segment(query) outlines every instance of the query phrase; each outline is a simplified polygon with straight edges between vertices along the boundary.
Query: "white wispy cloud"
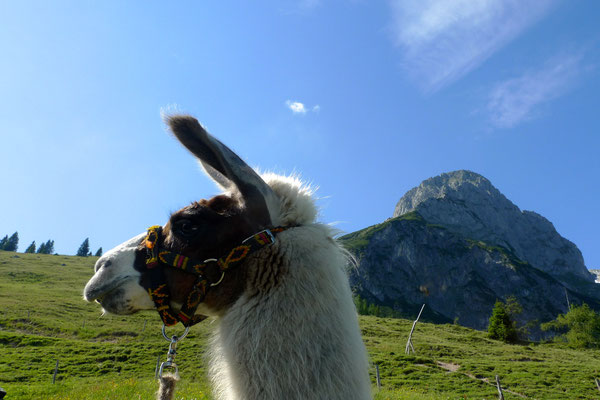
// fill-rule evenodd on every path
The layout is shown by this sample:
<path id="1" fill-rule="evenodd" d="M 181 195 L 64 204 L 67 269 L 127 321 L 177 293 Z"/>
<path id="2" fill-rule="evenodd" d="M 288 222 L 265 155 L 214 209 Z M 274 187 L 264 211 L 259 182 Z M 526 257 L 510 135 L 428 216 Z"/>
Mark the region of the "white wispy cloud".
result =
<path id="1" fill-rule="evenodd" d="M 408 73 L 427 92 L 435 91 L 460 78 L 478 66 L 494 53 L 546 14 L 557 0 L 539 0 L 533 1 L 511 0 L 424 0 L 415 1 L 390 0 L 393 12 L 393 21 L 392 30 L 396 44 L 403 50 L 403 66 Z"/>
<path id="2" fill-rule="evenodd" d="M 304 114 L 307 112 L 306 108 L 304 104 L 296 101 L 287 100 L 286 103 L 287 106 L 293 113 L 298 114 Z"/>
<path id="3" fill-rule="evenodd" d="M 487 106 L 490 119 L 493 125 L 500 128 L 508 128 L 535 117 L 540 106 L 564 94 L 576 84 L 585 70 L 580 52 L 573 54 L 563 54 L 553 57 L 538 68 L 529 70 L 519 76 L 502 81 L 494 85 L 489 95 Z"/>
<path id="4" fill-rule="evenodd" d="M 307 108 L 303 103 L 297 101 L 287 100 L 285 103 L 288 108 L 295 114 L 305 114 L 310 111 L 315 112 L 319 112 L 320 110 L 320 106 L 316 105 L 311 108 Z"/>

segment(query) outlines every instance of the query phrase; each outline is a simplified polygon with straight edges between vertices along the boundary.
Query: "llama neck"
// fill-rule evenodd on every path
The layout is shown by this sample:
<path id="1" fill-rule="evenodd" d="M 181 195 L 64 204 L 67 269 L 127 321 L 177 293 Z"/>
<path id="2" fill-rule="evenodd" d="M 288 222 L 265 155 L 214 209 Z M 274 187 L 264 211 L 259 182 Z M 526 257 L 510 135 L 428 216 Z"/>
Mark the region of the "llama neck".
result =
<path id="1" fill-rule="evenodd" d="M 346 261 L 342 251 L 328 236 L 326 228 L 316 225 L 280 235 L 281 239 L 271 252 L 265 252 L 256 260 L 254 272 L 250 269 L 248 290 L 221 320 L 211 351 L 212 359 L 211 372 L 220 399 L 370 399 L 370 387 L 365 349 L 360 334 L 357 317 L 344 268 Z M 299 248 L 298 243 L 306 244 Z"/>

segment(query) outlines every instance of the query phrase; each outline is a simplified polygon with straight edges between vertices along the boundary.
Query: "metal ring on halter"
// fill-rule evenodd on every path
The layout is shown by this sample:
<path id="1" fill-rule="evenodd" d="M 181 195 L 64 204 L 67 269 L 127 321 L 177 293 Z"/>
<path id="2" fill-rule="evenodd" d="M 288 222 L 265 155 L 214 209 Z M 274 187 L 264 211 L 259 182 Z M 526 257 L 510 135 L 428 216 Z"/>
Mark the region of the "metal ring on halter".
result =
<path id="1" fill-rule="evenodd" d="M 219 280 L 215 283 L 211 283 L 210 286 L 212 287 L 216 286 L 220 284 L 224 278 L 225 273 L 226 272 L 222 271 L 222 274 Z M 204 263 L 205 264 L 209 262 L 217 262 L 218 264 L 218 259 L 212 258 L 211 258 L 204 260 L 203 264 Z"/>
<path id="2" fill-rule="evenodd" d="M 189 326 L 185 327 L 184 333 L 180 336 L 173 335 L 170 339 L 166 334 L 166 325 L 163 324 L 162 331 L 163 336 L 167 341 L 172 342 L 177 342 L 183 339 L 187 336 L 188 333 L 190 328 Z"/>
<path id="3" fill-rule="evenodd" d="M 225 271 L 222 271 L 222 274 L 219 280 L 215 283 L 211 283 L 210 286 L 213 287 L 219 285 L 223 280 L 225 275 Z"/>

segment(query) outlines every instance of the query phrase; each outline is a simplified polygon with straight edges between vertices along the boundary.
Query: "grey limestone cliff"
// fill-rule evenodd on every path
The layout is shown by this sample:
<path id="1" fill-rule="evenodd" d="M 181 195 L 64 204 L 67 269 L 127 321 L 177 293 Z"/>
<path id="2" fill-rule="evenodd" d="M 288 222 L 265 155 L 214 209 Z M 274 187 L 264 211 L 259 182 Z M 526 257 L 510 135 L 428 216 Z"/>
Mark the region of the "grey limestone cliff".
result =
<path id="1" fill-rule="evenodd" d="M 389 307 L 399 314 L 414 317 L 422 303 L 426 303 L 426 318 L 443 322 L 456 321 L 460 324 L 478 329 L 485 329 L 495 301 L 515 296 L 523 308 L 521 322 L 548 321 L 567 311 L 567 295 L 571 304 L 585 303 L 600 311 L 600 284 L 595 283 L 596 276 L 588 271 L 584 264 L 582 254 L 573 243 L 560 236 L 550 221 L 533 211 L 522 211 L 481 175 L 468 171 L 455 171 L 426 180 L 403 196 L 398 203 L 393 217 L 384 222 L 339 238 L 359 262 L 356 268 L 350 271 L 350 280 L 354 292 L 369 303 Z M 532 332 L 533 337 L 540 337 L 541 331 Z"/>
<path id="2" fill-rule="evenodd" d="M 504 300 L 509 296 L 515 296 L 524 309 L 520 317 L 523 322 L 550 320 L 567 311 L 566 292 L 571 302 L 578 303 L 586 302 L 595 309 L 600 308 L 600 285 L 586 282 L 586 290 L 579 291 L 568 289 L 551 275 L 536 268 L 521 260 L 508 249 L 478 240 L 473 240 L 440 225 L 430 223 L 416 212 L 411 212 L 371 227 L 352 233 L 341 238 L 342 243 L 353 253 L 358 262 L 358 267 L 350 271 L 350 282 L 355 293 L 370 303 L 390 307 L 401 314 L 414 318 L 421 304 L 425 303 L 430 319 L 442 322 L 458 321 L 459 324 L 477 329 L 486 329 L 495 300 Z M 540 332 L 533 330 L 533 337 L 540 337 Z"/>
<path id="3" fill-rule="evenodd" d="M 600 269 L 591 269 L 590 272 L 595 275 L 596 279 L 596 283 L 600 283 Z"/>
<path id="4" fill-rule="evenodd" d="M 560 281 L 571 287 L 579 281 L 594 282 L 595 277 L 586 268 L 582 255 L 576 245 L 561 236 L 550 221 L 533 211 L 522 211 L 508 199 L 484 177 L 471 171 L 459 170 L 428 179 L 406 193 L 397 203 L 393 216 L 397 217 L 410 212 L 416 211 L 430 223 L 443 225 L 450 230 L 466 237 L 507 248 L 519 258 L 534 267 L 551 275 Z"/>

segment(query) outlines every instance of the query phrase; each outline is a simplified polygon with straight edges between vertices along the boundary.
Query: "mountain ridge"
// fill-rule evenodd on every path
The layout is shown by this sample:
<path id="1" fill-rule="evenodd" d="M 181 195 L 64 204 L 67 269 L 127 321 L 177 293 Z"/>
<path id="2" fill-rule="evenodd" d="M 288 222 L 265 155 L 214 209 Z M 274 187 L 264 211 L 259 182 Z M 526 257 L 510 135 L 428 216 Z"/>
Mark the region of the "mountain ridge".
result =
<path id="1" fill-rule="evenodd" d="M 522 210 L 508 199 L 487 179 L 481 175 L 467 170 L 459 170 L 441 174 L 425 180 L 418 186 L 408 191 L 397 203 L 394 212 L 394 217 L 416 210 L 429 222 L 442 225 L 456 232 L 471 238 L 502 246 L 511 250 L 521 259 L 528 262 L 533 266 L 552 275 L 568 286 L 570 279 L 565 279 L 565 275 L 574 275 L 593 283 L 594 277 L 585 266 L 582 254 L 575 244 L 561 236 L 550 221 L 535 211 Z"/>
<path id="2" fill-rule="evenodd" d="M 600 285 L 594 283 L 594 276 L 589 272 L 581 273 L 582 261 L 572 269 L 560 269 L 562 263 L 536 265 L 520 254 L 525 254 L 536 261 L 535 254 L 546 252 L 544 235 L 535 237 L 541 249 L 533 251 L 507 235 L 511 226 L 515 226 L 514 220 L 502 221 L 503 216 L 519 219 L 521 232 L 541 232 L 563 246 L 569 246 L 569 252 L 559 252 L 557 259 L 567 263 L 569 254 L 581 254 L 575 245 L 558 235 L 551 222 L 535 212 L 522 211 L 509 200 L 484 177 L 470 171 L 457 171 L 435 177 L 410 190 L 397 204 L 395 216 L 383 222 L 343 236 L 340 240 L 356 258 L 359 267 L 350 271 L 350 281 L 355 294 L 369 302 L 391 308 L 401 314 L 412 315 L 425 303 L 430 311 L 430 320 L 442 322 L 455 321 L 462 325 L 478 329 L 486 329 L 494 302 L 514 295 L 524 308 L 519 319 L 523 323 L 534 321 L 545 322 L 568 310 L 566 296 L 574 304 L 586 303 L 596 309 L 600 309 Z M 538 327 L 530 331 L 533 339 L 544 336 Z M 497 226 L 505 228 L 497 233 L 489 228 Z M 533 230 L 528 224 L 537 224 Z"/>

